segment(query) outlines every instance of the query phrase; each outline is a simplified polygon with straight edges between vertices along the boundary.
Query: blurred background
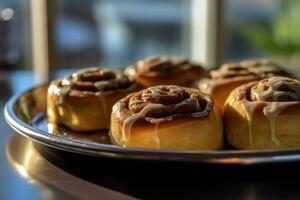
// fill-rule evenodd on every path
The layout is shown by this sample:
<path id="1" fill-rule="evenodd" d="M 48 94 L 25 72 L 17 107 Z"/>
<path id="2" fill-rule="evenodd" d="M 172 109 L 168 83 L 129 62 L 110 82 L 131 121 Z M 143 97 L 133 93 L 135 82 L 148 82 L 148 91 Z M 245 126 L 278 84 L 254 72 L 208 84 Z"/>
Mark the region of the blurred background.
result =
<path id="1" fill-rule="evenodd" d="M 200 0 L 64 0 L 0 0 L 0 71 L 23 70 L 33 70 L 46 74 L 52 71 L 62 69 L 68 69 L 98 65 L 114 68 L 123 68 L 141 58 L 147 56 L 160 54 L 184 56 L 204 63 L 209 67 L 214 67 L 223 62 L 233 62 L 241 60 L 262 57 L 266 57 L 281 63 L 289 70 L 299 74 L 298 66 L 300 62 L 299 56 L 300 44 L 300 1 L 295 0 Z M 46 38 L 41 37 L 45 32 Z"/>
<path id="2" fill-rule="evenodd" d="M 113 68 L 123 68 L 144 57 L 158 54 L 179 56 L 183 56 L 203 63 L 208 67 L 213 68 L 224 62 L 237 62 L 241 60 L 265 57 L 283 64 L 286 69 L 300 76 L 300 0 L 0 0 L 0 112 L 3 113 L 3 106 L 9 97 L 40 82 L 47 81 L 55 71 L 58 77 L 74 69 L 98 65 Z M 4 153 L 0 153 L 0 199 L 41 199 L 38 188 L 19 177 L 8 164 Z M 6 143 L 11 135 L 11 131 L 0 113 L 0 152 L 5 152 Z M 46 191 L 46 195 L 52 194 Z"/>

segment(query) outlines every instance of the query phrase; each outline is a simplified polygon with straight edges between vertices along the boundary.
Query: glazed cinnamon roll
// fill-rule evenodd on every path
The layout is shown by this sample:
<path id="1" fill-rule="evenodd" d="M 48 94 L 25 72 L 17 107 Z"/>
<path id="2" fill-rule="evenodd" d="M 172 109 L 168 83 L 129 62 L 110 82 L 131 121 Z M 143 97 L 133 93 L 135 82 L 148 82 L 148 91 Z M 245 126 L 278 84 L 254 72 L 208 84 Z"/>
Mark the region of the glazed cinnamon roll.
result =
<path id="1" fill-rule="evenodd" d="M 162 86 L 151 87 L 136 93 L 131 94 L 116 103 L 113 107 L 113 111 L 111 115 L 111 125 L 110 134 L 112 142 L 118 145 L 128 147 L 136 147 L 152 149 L 196 150 L 216 150 L 221 148 L 223 144 L 223 131 L 222 122 L 219 111 L 209 97 L 194 89 L 171 85 L 160 85 Z"/>
<path id="2" fill-rule="evenodd" d="M 97 68 L 87 68 L 89 69 L 82 70 L 63 79 L 52 81 L 48 89 L 47 104 L 47 113 L 49 122 L 63 125 L 74 131 L 92 131 L 104 129 L 109 129 L 110 115 L 113 104 L 118 100 L 126 96 L 126 95 L 139 89 L 138 85 L 134 82 L 129 80 L 121 71 Z"/>
<path id="3" fill-rule="evenodd" d="M 291 148 L 300 147 L 300 81 L 291 78 L 275 76 L 258 81 L 251 82 L 241 86 L 233 90 L 226 102 L 224 113 L 224 121 L 227 139 L 232 146 L 238 149 L 264 149 L 287 148 Z"/>
<path id="4" fill-rule="evenodd" d="M 282 70 L 280 66 L 277 64 L 264 59 L 259 60 L 250 60 L 235 64 L 226 64 L 222 65 L 219 69 L 210 71 L 211 78 L 203 79 L 198 83 L 198 87 L 200 91 L 211 95 L 213 99 L 219 107 L 223 110 L 224 108 L 224 104 L 231 91 L 235 88 L 243 84 L 247 83 L 251 81 L 258 80 L 268 77 L 278 75 L 283 76 L 287 76 L 288 74 Z"/>
<path id="5" fill-rule="evenodd" d="M 144 59 L 139 61 L 136 64 L 126 67 L 125 72 L 131 80 L 135 80 L 146 88 L 157 85 L 170 85 L 189 86 L 193 84 L 196 80 L 204 77 L 208 77 L 208 73 L 206 69 L 199 65 L 189 62 L 189 60 L 173 57 L 156 56 L 158 57 L 152 57 Z"/>

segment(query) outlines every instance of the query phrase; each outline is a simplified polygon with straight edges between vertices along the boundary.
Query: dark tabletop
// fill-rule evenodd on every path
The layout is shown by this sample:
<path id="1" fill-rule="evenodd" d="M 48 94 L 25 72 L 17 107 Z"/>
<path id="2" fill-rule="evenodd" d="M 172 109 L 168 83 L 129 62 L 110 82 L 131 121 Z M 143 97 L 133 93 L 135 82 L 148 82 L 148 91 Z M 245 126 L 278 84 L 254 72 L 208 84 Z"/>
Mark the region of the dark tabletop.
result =
<path id="1" fill-rule="evenodd" d="M 0 121 L 0 199 L 133 199 L 137 198 L 148 199 L 243 199 L 247 200 L 258 199 L 300 199 L 300 169 L 300 163 L 289 163 L 277 165 L 246 167 L 234 167 L 198 166 L 189 164 L 141 162 L 130 160 L 124 161 L 109 159 L 94 158 L 81 156 L 45 147 L 35 143 L 15 133 L 5 122 L 1 113 Z M 32 74 L 28 72 L 0 72 L 0 112 L 3 113 L 3 105 L 11 95 L 35 85 Z"/>

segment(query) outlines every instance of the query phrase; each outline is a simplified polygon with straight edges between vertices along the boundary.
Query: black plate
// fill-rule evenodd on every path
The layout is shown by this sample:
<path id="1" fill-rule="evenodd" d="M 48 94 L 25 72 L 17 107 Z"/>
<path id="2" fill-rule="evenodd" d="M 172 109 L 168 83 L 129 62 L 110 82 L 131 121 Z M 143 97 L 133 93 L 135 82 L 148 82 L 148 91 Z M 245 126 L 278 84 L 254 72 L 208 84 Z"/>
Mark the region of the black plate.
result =
<path id="1" fill-rule="evenodd" d="M 110 144 L 107 134 L 106 132 L 91 133 L 83 137 L 79 134 L 68 132 L 63 128 L 59 127 L 55 127 L 55 134 L 50 133 L 49 127 L 47 126 L 45 114 L 46 108 L 46 95 L 48 85 L 42 85 L 34 88 L 12 97 L 7 103 L 4 110 L 5 119 L 12 128 L 19 133 L 31 139 L 36 142 L 58 149 L 78 154 L 87 155 L 95 157 L 104 157 L 122 159 L 147 160 L 156 161 L 164 161 L 198 163 L 206 163 L 218 165 L 248 165 L 261 164 L 282 163 L 300 161 L 300 149 L 284 150 L 253 150 L 249 151 L 233 150 L 209 151 L 182 151 L 152 150 L 136 148 L 130 148 L 122 147 Z"/>

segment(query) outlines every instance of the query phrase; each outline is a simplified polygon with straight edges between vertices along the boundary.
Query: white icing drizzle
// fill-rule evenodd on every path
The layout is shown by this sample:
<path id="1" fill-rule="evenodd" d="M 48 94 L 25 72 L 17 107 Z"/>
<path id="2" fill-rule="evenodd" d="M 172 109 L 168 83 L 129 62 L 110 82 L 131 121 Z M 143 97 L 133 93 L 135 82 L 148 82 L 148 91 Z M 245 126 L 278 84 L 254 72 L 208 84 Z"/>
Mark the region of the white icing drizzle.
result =
<path id="1" fill-rule="evenodd" d="M 161 96 L 161 94 L 162 96 L 164 92 L 160 89 L 157 87 L 151 87 L 153 88 L 149 88 L 145 91 L 150 91 L 148 92 L 143 92 L 141 98 L 144 99 L 148 98 L 152 98 L 156 101 L 159 102 L 159 100 Z"/>
<path id="2" fill-rule="evenodd" d="M 196 117 L 203 117 L 208 115 L 208 113 L 212 108 L 212 102 L 210 102 L 207 100 L 208 101 L 204 110 L 199 112 L 192 113 L 191 116 Z M 197 102 L 196 105 L 196 110 L 200 110 L 200 106 L 198 101 L 195 102 Z"/>
<path id="3" fill-rule="evenodd" d="M 270 126 L 271 134 L 271 139 L 274 144 L 278 146 L 279 146 L 280 142 L 280 141 L 277 136 L 276 129 L 276 119 L 280 112 L 288 106 L 291 104 L 287 103 L 283 103 L 283 106 L 279 106 L 280 102 L 271 102 L 265 107 L 264 107 L 263 111 L 264 115 L 268 118 Z"/>
<path id="4" fill-rule="evenodd" d="M 281 96 L 286 95 L 284 96 L 288 96 L 292 99 L 295 100 L 299 100 L 300 98 L 300 82 L 286 77 L 273 77 L 264 80 L 260 83 L 265 85 L 268 86 L 267 90 L 263 90 L 257 87 L 252 89 L 251 93 L 257 100 L 262 101 L 268 99 L 266 98 L 271 98 L 276 102 L 268 102 L 266 106 L 264 107 L 263 111 L 264 115 L 268 118 L 270 124 L 271 134 L 271 139 L 275 145 L 279 146 L 280 145 L 280 141 L 277 136 L 276 129 L 276 119 L 279 114 L 283 110 L 287 107 L 296 103 L 297 104 L 298 102 L 289 101 L 287 102 L 277 102 Z M 286 91 L 279 90 L 279 88 L 283 85 L 289 89 Z M 294 84 L 291 83 L 293 82 Z"/>
<path id="5" fill-rule="evenodd" d="M 140 112 L 132 114 L 130 117 L 125 120 L 124 121 L 122 127 L 122 137 L 123 141 L 128 142 L 130 138 L 131 128 L 134 123 L 138 120 L 145 117 L 148 112 L 153 110 L 158 109 L 164 108 L 164 105 L 160 104 L 149 104 L 145 106 Z"/>
<path id="6" fill-rule="evenodd" d="M 159 149 L 160 149 L 160 139 L 158 129 L 158 125 L 159 127 L 160 122 L 156 122 L 155 125 L 154 133 L 156 133 L 154 135 L 155 139 L 154 137 L 156 144 L 156 148 Z"/>
<path id="7" fill-rule="evenodd" d="M 74 82 L 71 80 L 67 79 L 63 79 L 61 83 L 62 87 L 58 87 L 58 89 L 56 93 L 58 94 L 58 100 L 57 104 L 60 105 L 63 103 L 66 96 L 70 91 L 72 86 L 73 86 Z"/>
<path id="8" fill-rule="evenodd" d="M 290 99 L 299 100 L 300 98 L 300 82 L 291 78 L 283 77 L 277 76 L 279 77 L 272 77 L 267 79 L 261 80 L 265 82 L 261 83 L 264 84 L 268 86 L 268 90 L 262 90 L 257 87 L 252 88 L 251 90 L 251 94 L 258 100 L 263 101 L 270 97 L 275 101 L 278 101 L 278 97 L 279 97 L 283 95 L 289 96 L 292 98 Z M 280 86 L 281 86 L 284 85 L 290 89 L 292 91 L 285 91 L 279 90 Z M 298 85 L 293 84 L 289 81 L 292 81 L 298 83 Z M 260 83 L 259 81 L 258 86 Z"/>
<path id="9" fill-rule="evenodd" d="M 259 79 L 271 76 L 275 74 L 280 74 L 282 71 L 277 64 L 273 63 L 266 59 L 259 59 L 257 60 L 251 60 L 245 61 L 235 64 L 225 64 L 221 66 L 218 70 L 212 70 L 211 73 L 212 79 L 203 79 L 200 81 L 199 88 L 202 91 L 208 94 L 213 93 L 216 88 L 221 85 L 229 83 L 233 81 L 237 81 L 241 80 L 250 81 Z M 224 74 L 226 76 L 230 75 L 230 77 L 224 78 Z"/>
<path id="10" fill-rule="evenodd" d="M 253 139 L 252 132 L 252 126 L 253 114 L 259 105 L 264 105 L 263 114 L 268 118 L 270 127 L 270 133 L 271 140 L 276 146 L 280 146 L 280 140 L 277 135 L 276 126 L 276 120 L 279 114 L 286 108 L 292 105 L 299 104 L 300 94 L 300 82 L 296 80 L 284 77 L 271 77 L 263 80 L 254 85 L 243 86 L 237 89 L 237 98 L 234 99 L 228 104 L 233 105 L 237 100 L 241 105 L 245 113 L 248 121 L 249 127 L 249 140 L 250 148 L 252 148 Z M 249 87 L 251 90 L 251 95 L 256 98 L 256 101 L 248 101 L 245 95 L 246 91 Z M 278 101 L 278 98 L 283 95 L 291 97 L 295 101 L 288 101 L 282 102 Z M 265 90 L 255 87 L 260 84 L 264 84 L 269 87 Z M 286 92 L 278 89 L 283 85 L 289 89 Z M 291 81 L 299 82 L 299 85 L 295 84 L 291 84 Z M 271 98 L 274 100 L 271 102 L 267 102 L 266 99 Z"/>
<path id="11" fill-rule="evenodd" d="M 103 80 L 97 81 L 94 82 L 94 86 L 98 89 L 97 93 L 104 92 L 106 93 L 105 88 L 109 87 L 113 87 L 118 88 L 119 85 L 126 84 L 128 80 L 124 74 L 117 70 L 113 71 L 109 69 L 103 69 L 95 67 L 79 70 L 78 72 L 72 74 L 71 77 L 64 78 L 61 82 L 61 86 L 57 92 L 59 97 L 58 104 L 60 104 L 63 102 L 64 98 L 71 90 L 76 81 L 80 81 L 80 76 L 86 73 L 99 71 L 99 72 L 104 74 L 105 73 L 110 72 L 114 73 L 115 77 L 111 79 L 107 80 Z M 97 95 L 100 96 L 102 95 Z"/>
<path id="12" fill-rule="evenodd" d="M 247 89 L 248 88 L 244 86 L 240 86 L 242 87 L 237 88 L 235 98 L 232 98 L 232 99 L 229 103 L 230 106 L 232 106 L 236 103 L 237 103 L 241 106 L 245 113 L 248 124 L 248 138 L 250 149 L 254 148 L 253 147 L 253 128 L 252 130 L 253 115 L 258 106 L 263 102 L 251 102 L 246 99 L 245 92 Z"/>
<path id="13" fill-rule="evenodd" d="M 175 115 L 171 115 L 169 116 L 164 118 L 158 119 L 150 119 L 150 122 L 155 125 L 154 130 L 154 138 L 156 146 L 156 149 L 160 149 L 161 145 L 159 133 L 159 126 L 161 122 L 167 121 L 171 121 Z"/>
<path id="14" fill-rule="evenodd" d="M 253 128 L 252 130 L 253 115 L 258 106 L 261 105 L 261 102 L 249 102 L 246 100 L 245 100 L 241 102 L 241 105 L 245 112 L 248 123 L 248 124 L 249 144 L 251 150 L 253 147 Z"/>
<path id="15" fill-rule="evenodd" d="M 126 88 L 118 88 L 121 86 L 128 83 L 129 80 L 126 77 L 122 72 L 117 70 L 103 69 L 96 67 L 93 67 L 80 70 L 70 76 L 63 79 L 60 84 L 54 92 L 57 94 L 58 99 L 56 103 L 58 106 L 63 104 L 65 98 L 71 91 L 76 83 L 81 81 L 81 76 L 87 73 L 99 73 L 99 76 L 105 75 L 105 73 L 113 73 L 114 78 L 106 80 L 101 80 L 93 82 L 93 81 L 86 80 L 86 82 L 92 82 L 97 89 L 97 90 L 94 94 L 99 100 L 104 113 L 104 118 L 106 127 L 110 127 L 109 126 L 110 117 L 107 108 L 106 96 L 116 91 L 120 92 L 124 92 L 125 89 L 128 91 L 134 91 L 138 85 L 133 83 L 129 84 Z M 90 91 L 79 91 L 84 94 Z M 115 88 L 110 90 L 106 90 L 106 88 Z M 126 94 L 128 93 L 124 93 L 124 95 Z M 67 106 L 69 105 L 64 105 Z"/>
<path id="16" fill-rule="evenodd" d="M 147 113 L 157 110 L 164 109 L 170 105 L 165 105 L 158 103 L 148 103 L 140 112 L 134 113 L 126 119 L 124 121 L 122 125 L 122 139 L 125 145 L 130 139 L 132 125 L 137 121 L 144 118 L 152 124 L 154 124 L 154 135 L 153 135 L 156 147 L 158 149 L 160 148 L 159 125 L 165 121 L 170 121 L 176 116 L 180 116 L 185 114 L 178 113 L 172 114 L 166 117 L 160 118 L 156 118 L 146 117 Z M 207 116 L 212 107 L 212 103 L 207 98 L 206 108 L 202 111 L 197 98 L 192 96 L 192 97 L 186 99 L 174 105 L 174 109 L 175 109 L 186 104 L 195 106 L 194 109 L 199 112 L 188 114 L 194 117 L 200 117 Z M 168 91 L 165 91 L 156 87 L 149 88 L 143 91 L 141 98 L 149 98 L 153 99 L 158 102 L 162 96 L 166 95 L 171 92 L 171 93 L 178 90 L 183 90 L 177 86 L 168 86 Z M 137 99 L 130 102 L 138 105 L 141 100 L 142 103 L 142 100 Z"/>
<path id="17" fill-rule="evenodd" d="M 105 88 L 105 86 L 106 88 L 109 83 L 110 85 L 110 81 L 108 80 L 101 80 L 103 81 L 98 81 L 94 83 L 95 87 L 99 90 L 97 91 L 103 91 Z"/>

